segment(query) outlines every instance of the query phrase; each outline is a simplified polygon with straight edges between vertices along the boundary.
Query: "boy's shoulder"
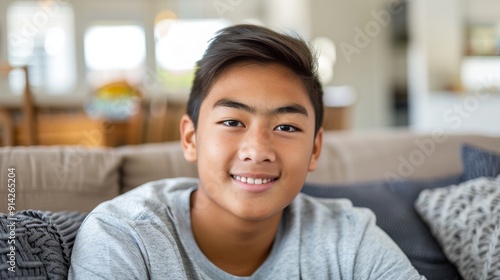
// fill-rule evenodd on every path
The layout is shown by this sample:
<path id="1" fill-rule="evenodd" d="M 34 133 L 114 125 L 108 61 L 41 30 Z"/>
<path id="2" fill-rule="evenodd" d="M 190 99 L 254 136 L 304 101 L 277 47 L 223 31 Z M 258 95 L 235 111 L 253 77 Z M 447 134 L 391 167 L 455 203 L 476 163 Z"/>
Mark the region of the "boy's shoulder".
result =
<path id="1" fill-rule="evenodd" d="M 181 177 L 183 178 L 171 178 L 148 182 L 99 205 L 91 212 L 92 215 L 107 216 L 124 220 L 137 221 L 148 219 L 149 215 L 155 213 L 163 213 L 170 210 L 174 201 L 178 201 L 178 196 L 183 193 L 188 192 L 198 184 L 198 179 Z"/>
<path id="2" fill-rule="evenodd" d="M 321 198 L 309 196 L 303 193 L 300 193 L 291 205 L 291 211 L 300 215 L 296 215 L 301 217 L 302 223 L 306 223 L 311 226 L 322 225 L 327 225 L 336 227 L 340 226 L 345 228 L 354 227 L 365 227 L 367 224 L 375 222 L 375 215 L 369 208 L 354 207 L 351 201 L 347 199 Z"/>

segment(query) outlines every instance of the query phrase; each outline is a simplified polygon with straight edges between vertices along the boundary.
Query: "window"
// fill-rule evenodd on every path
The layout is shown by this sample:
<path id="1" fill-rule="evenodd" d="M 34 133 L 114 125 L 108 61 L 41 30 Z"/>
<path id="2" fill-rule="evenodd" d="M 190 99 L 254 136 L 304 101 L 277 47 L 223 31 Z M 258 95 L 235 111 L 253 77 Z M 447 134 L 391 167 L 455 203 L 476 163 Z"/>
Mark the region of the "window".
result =
<path id="1" fill-rule="evenodd" d="M 317 55 L 318 67 L 318 71 L 320 78 L 321 83 L 324 85 L 328 84 L 333 78 L 334 71 L 334 66 L 336 62 L 336 50 L 335 45 L 329 38 L 323 37 L 316 37 L 312 42 L 315 52 Z"/>
<path id="2" fill-rule="evenodd" d="M 8 59 L 9 63 L 16 66 L 25 65 L 29 66 L 31 86 L 34 92 L 38 93 L 42 92 L 53 95 L 68 94 L 76 85 L 76 72 L 74 46 L 74 29 L 73 25 L 74 19 L 72 7 L 67 4 L 56 1 L 19 1 L 11 4 L 7 11 Z M 12 91 L 16 94 L 21 94 L 24 76 L 20 75 L 11 75 L 9 83 Z"/>
<path id="3" fill-rule="evenodd" d="M 109 82 L 120 79 L 124 79 L 130 82 L 135 82 L 140 80 L 144 72 L 145 65 L 146 51 L 145 35 L 143 27 L 136 25 L 128 24 L 130 25 L 96 25 L 91 27 L 86 31 L 84 39 L 84 45 L 85 61 L 88 71 L 88 75 L 89 83 L 96 87 Z"/>
<path id="4" fill-rule="evenodd" d="M 156 59 L 158 75 L 164 84 L 165 88 L 170 91 L 184 92 L 189 90 L 193 79 L 196 62 L 201 58 L 209 43 L 209 41 L 217 31 L 230 25 L 227 21 L 218 19 L 198 20 L 187 20 L 161 19 L 155 25 Z"/>

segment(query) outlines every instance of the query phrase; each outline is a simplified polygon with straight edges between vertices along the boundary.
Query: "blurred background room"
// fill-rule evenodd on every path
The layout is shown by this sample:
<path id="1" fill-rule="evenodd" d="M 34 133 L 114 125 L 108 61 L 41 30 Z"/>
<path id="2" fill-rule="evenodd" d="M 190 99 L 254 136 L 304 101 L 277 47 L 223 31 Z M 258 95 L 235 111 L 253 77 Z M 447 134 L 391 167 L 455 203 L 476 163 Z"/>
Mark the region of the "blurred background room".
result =
<path id="1" fill-rule="evenodd" d="M 319 71 L 324 88 L 326 112 L 325 129 L 347 131 L 401 129 L 435 133 L 448 132 L 454 133 L 471 132 L 500 136 L 500 2 L 493 0 L 373 0 L 367 1 L 331 0 L 33 0 L 1 0 L 0 8 L 0 145 L 45 145 L 68 144 L 91 146 L 113 146 L 178 140 L 178 121 L 184 112 L 196 63 L 216 31 L 227 26 L 243 23 L 258 24 L 301 37 L 310 42 L 318 57 Z"/>

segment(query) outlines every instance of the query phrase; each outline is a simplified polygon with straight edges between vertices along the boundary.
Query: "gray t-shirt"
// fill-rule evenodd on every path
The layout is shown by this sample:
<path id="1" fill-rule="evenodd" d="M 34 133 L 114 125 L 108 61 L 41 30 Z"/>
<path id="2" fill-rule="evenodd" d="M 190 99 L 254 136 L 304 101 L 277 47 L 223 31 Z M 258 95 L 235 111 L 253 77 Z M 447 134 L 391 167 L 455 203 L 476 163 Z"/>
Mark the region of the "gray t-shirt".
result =
<path id="1" fill-rule="evenodd" d="M 176 178 L 147 183 L 110 201 L 101 204 L 88 215 L 78 233 L 73 250 L 69 275 L 70 279 L 245 279 L 396 279 L 426 279 L 414 269 L 408 259 L 392 240 L 376 225 L 373 213 L 367 209 L 353 207 L 350 201 L 341 199 L 319 199 L 300 194 L 296 198 L 285 210 L 269 257 L 251 277 L 237 277 L 229 274 L 218 268 L 207 259 L 196 244 L 191 228 L 190 213 L 190 195 L 197 188 L 198 180 L 189 178 Z"/>

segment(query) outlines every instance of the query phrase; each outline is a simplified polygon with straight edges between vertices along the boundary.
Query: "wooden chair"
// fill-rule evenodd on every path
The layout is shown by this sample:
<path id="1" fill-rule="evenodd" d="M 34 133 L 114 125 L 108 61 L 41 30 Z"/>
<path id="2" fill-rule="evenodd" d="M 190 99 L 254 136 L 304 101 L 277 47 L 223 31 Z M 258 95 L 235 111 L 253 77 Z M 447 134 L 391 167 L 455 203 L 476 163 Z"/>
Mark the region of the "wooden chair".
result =
<path id="1" fill-rule="evenodd" d="M 8 65 L 0 65 L 0 76 L 8 77 L 9 72 L 17 68 L 21 69 L 27 77 L 22 98 L 22 106 L 10 107 L 0 105 L 0 146 L 29 145 L 70 145 L 103 146 L 134 145 L 144 143 L 153 143 L 180 140 L 179 121 L 185 110 L 185 103 L 168 102 L 163 99 L 145 98 L 140 89 L 123 81 L 119 81 L 105 85 L 102 87 L 117 86 L 130 87 L 139 99 L 140 105 L 137 112 L 124 121 L 92 118 L 83 111 L 79 112 L 59 113 L 49 107 L 45 108 L 39 108 L 35 106 L 29 80 L 28 67 L 12 67 Z"/>
<path id="2" fill-rule="evenodd" d="M 96 89 L 94 94 L 99 95 L 103 98 L 103 95 L 113 98 L 113 94 L 116 97 L 123 94 L 134 96 L 137 100 L 138 103 L 136 112 L 127 119 L 126 122 L 118 124 L 116 121 L 114 126 L 120 126 L 122 132 L 123 131 L 122 135 L 116 135 L 121 139 L 112 139 L 110 145 L 117 144 L 117 142 L 122 142 L 120 144 L 133 145 L 143 143 L 144 125 L 144 116 L 145 112 L 143 104 L 143 93 L 139 88 L 129 83 L 125 80 L 119 80 L 104 85 L 97 89 Z"/>
<path id="3" fill-rule="evenodd" d="M 165 97 L 157 98 L 151 98 L 143 101 L 143 112 L 142 116 L 143 120 L 143 134 L 142 143 L 156 143 L 180 140 L 180 133 L 179 124 L 182 116 L 186 111 L 186 104 L 183 102 L 170 102 Z"/>
<path id="4" fill-rule="evenodd" d="M 21 121 L 13 115 L 20 109 L 4 107 L 0 107 L 0 129 L 2 146 L 10 146 L 17 145 L 16 130 L 19 129 L 23 131 L 24 145 L 35 145 L 38 143 L 36 130 L 37 126 L 36 106 L 35 106 L 29 80 L 28 66 L 13 66 L 6 64 L 0 64 L 0 75 L 7 79 L 10 72 L 17 69 L 22 70 L 25 76 L 25 83 L 22 98 L 21 117 Z"/>
<path id="5" fill-rule="evenodd" d="M 179 124 L 181 116 L 184 114 L 186 105 L 182 103 L 167 102 L 166 97 L 147 97 L 143 91 L 139 87 L 132 85 L 127 82 L 123 81 L 117 81 L 107 84 L 96 90 L 96 92 L 109 92 L 109 90 L 104 90 L 112 87 L 117 91 L 134 92 L 139 99 L 140 105 L 138 109 L 127 121 L 125 129 L 125 134 L 121 136 L 126 140 L 122 144 L 132 145 L 144 143 L 153 143 L 180 140 Z"/>

